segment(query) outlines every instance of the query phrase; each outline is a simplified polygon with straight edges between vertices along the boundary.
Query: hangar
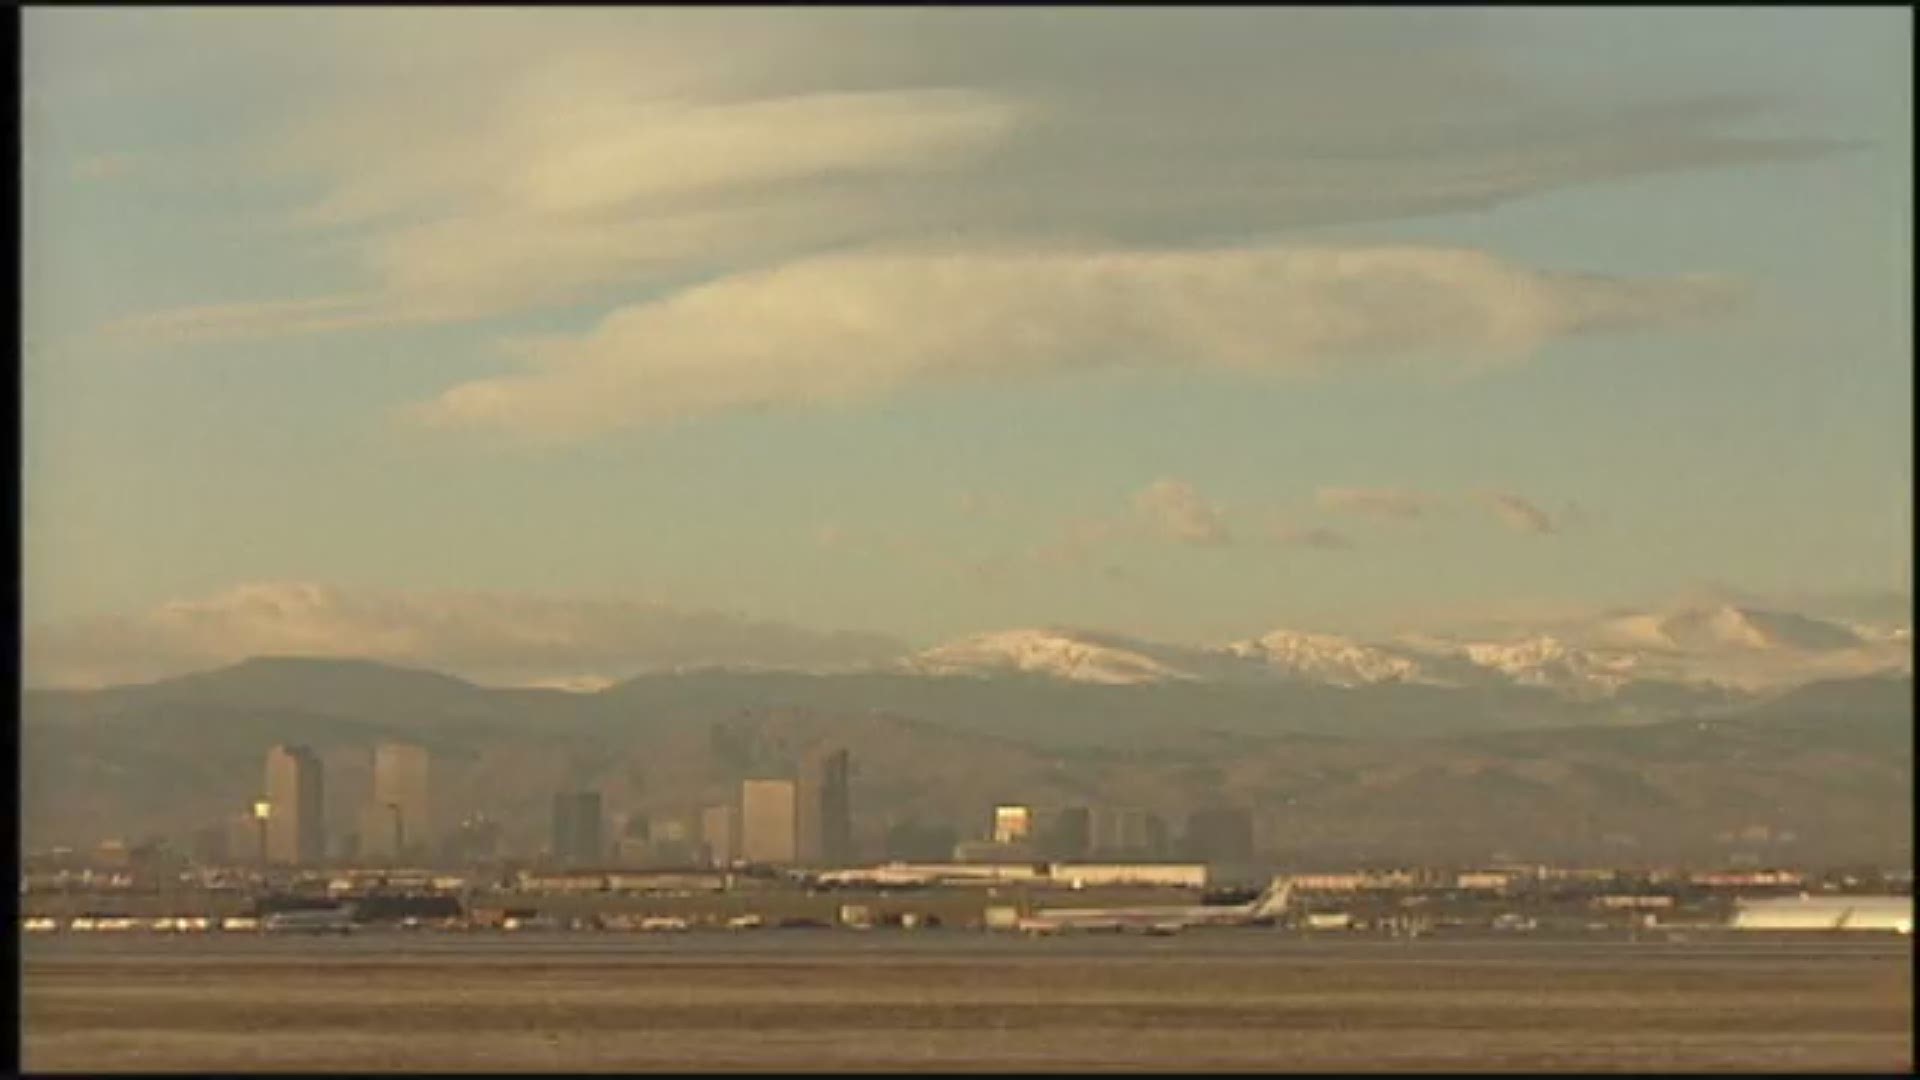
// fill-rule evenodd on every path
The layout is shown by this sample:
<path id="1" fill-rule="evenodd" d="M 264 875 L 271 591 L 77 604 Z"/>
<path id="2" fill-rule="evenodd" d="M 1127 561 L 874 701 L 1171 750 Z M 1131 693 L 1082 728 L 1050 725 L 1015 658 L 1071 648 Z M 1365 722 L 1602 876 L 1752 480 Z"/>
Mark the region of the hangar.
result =
<path id="1" fill-rule="evenodd" d="M 1802 896 L 1744 901 L 1737 906 L 1731 927 L 1744 930 L 1873 930 L 1912 934 L 1914 903 L 1911 896 L 1865 895 Z"/>

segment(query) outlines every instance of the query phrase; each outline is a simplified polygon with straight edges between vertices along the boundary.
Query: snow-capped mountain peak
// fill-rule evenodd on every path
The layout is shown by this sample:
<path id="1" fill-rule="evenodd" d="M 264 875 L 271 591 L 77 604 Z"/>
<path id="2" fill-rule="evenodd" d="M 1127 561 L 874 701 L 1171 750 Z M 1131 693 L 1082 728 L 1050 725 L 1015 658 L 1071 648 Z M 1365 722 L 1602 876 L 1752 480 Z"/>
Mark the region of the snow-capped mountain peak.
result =
<path id="1" fill-rule="evenodd" d="M 1118 639 L 1060 628 L 1006 630 L 975 635 L 920 652 L 904 660 L 904 667 L 924 675 L 978 675 L 1012 672 L 1044 675 L 1075 682 L 1121 685 L 1191 679 L 1195 676 L 1170 664 L 1130 648 Z"/>
<path id="2" fill-rule="evenodd" d="M 1171 645 L 1100 632 L 1060 627 L 1013 629 L 977 634 L 929 649 L 897 662 L 896 669 L 924 675 L 1033 675 L 1080 683 L 1127 685 L 1187 681 L 1242 683 L 1276 681 L 1356 688 L 1390 683 L 1463 688 L 1529 687 L 1583 700 L 1612 697 L 1642 683 L 1668 686 L 1756 688 L 1883 671 L 1911 670 L 1911 636 L 1908 627 L 1860 627 L 1792 613 L 1725 605 L 1611 614 L 1588 620 L 1567 621 L 1501 638 L 1405 636 L 1385 641 L 1365 641 L 1332 634 L 1280 629 L 1215 647 Z"/>
<path id="3" fill-rule="evenodd" d="M 1797 614 L 1726 605 L 1709 608 L 1693 608 L 1672 612 L 1637 613 L 1603 621 L 1596 634 L 1605 641 L 1625 647 L 1688 652 L 1771 651 L 1791 650 L 1820 651 L 1851 648 L 1863 644 L 1860 636 L 1845 625 Z"/>
<path id="4" fill-rule="evenodd" d="M 1273 630 L 1257 638 L 1231 643 L 1221 650 L 1229 656 L 1258 662 L 1273 673 L 1345 686 L 1392 682 L 1415 681 L 1423 674 L 1420 664 L 1413 658 L 1382 647 L 1367 645 L 1336 635 Z"/>
<path id="5" fill-rule="evenodd" d="M 1613 692 L 1638 675 L 1638 659 L 1631 653 L 1593 651 L 1573 646 L 1553 635 L 1542 635 L 1498 642 L 1468 642 L 1460 647 L 1464 656 L 1476 666 L 1501 675 L 1519 685 L 1547 687 L 1576 693 Z"/>

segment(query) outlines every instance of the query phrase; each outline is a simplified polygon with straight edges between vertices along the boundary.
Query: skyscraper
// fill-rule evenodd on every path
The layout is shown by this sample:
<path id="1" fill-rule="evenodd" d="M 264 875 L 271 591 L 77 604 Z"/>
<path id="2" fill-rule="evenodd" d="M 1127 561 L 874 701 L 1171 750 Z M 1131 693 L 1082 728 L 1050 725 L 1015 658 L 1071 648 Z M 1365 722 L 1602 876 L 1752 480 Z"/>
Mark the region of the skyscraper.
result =
<path id="1" fill-rule="evenodd" d="M 1142 808 L 1134 807 L 1098 807 L 1091 813 L 1090 844 L 1093 856 L 1105 858 L 1147 858 L 1161 855 L 1165 846 L 1165 826 L 1162 820 Z"/>
<path id="2" fill-rule="evenodd" d="M 1185 838 L 1188 857 L 1212 863 L 1246 863 L 1252 861 L 1254 848 L 1252 816 L 1247 810 L 1232 808 L 1209 808 L 1195 811 L 1189 815 Z"/>
<path id="3" fill-rule="evenodd" d="M 729 802 L 706 807 L 702 814 L 702 837 L 705 847 L 708 861 L 711 865 L 723 867 L 728 866 L 739 856 L 740 848 L 739 810 L 735 804 Z"/>
<path id="4" fill-rule="evenodd" d="M 743 781 L 741 786 L 740 857 L 751 863 L 768 864 L 787 864 L 795 861 L 797 833 L 796 810 L 796 783 L 791 779 L 751 779 Z"/>
<path id="5" fill-rule="evenodd" d="M 592 864 L 604 861 L 602 801 L 598 791 L 582 791 L 556 794 L 553 803 L 551 852 L 555 861 L 566 864 Z"/>
<path id="6" fill-rule="evenodd" d="M 852 828 L 849 778 L 851 770 L 850 754 L 846 749 L 830 748 L 813 752 L 802 760 L 799 772 L 797 798 L 798 858 L 805 863 L 820 865 L 842 865 L 852 860 Z"/>
<path id="7" fill-rule="evenodd" d="M 274 747 L 267 754 L 265 767 L 266 837 L 266 857 L 269 862 L 295 865 L 320 862 L 325 856 L 323 773 L 319 758 L 307 747 L 281 744 Z"/>
<path id="8" fill-rule="evenodd" d="M 1044 828 L 1039 828 L 1039 853 L 1050 859 L 1073 860 L 1086 858 L 1092 846 L 1091 809 L 1085 806 L 1072 806 L 1058 809 L 1049 814 Z"/>
<path id="9" fill-rule="evenodd" d="M 994 806 L 992 841 L 997 844 L 1024 844 L 1031 838 L 1033 814 L 1029 806 L 1014 804 L 1002 804 Z"/>
<path id="10" fill-rule="evenodd" d="M 384 742 L 376 747 L 374 754 L 373 792 L 369 807 L 362 815 L 362 851 L 368 851 L 366 828 L 383 820 L 395 823 L 390 854 L 396 857 L 414 856 L 430 851 L 433 840 L 429 778 L 430 759 L 426 748 L 411 744 Z M 385 854 L 387 832 L 383 823 L 376 831 L 380 838 L 370 853 Z"/>

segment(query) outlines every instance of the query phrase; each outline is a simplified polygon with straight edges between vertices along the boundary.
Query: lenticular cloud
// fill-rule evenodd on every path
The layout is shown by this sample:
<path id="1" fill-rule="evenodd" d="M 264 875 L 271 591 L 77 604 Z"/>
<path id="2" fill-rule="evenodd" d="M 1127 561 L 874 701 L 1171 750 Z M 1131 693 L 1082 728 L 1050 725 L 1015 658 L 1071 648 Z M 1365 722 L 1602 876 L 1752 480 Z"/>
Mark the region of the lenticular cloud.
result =
<path id="1" fill-rule="evenodd" d="M 421 417 L 434 425 L 499 427 L 555 436 L 581 435 L 634 423 L 733 409 L 799 405 L 877 397 L 916 381 L 965 377 L 1015 378 L 1062 370 L 1123 366 L 1159 366 L 1294 375 L 1327 375 L 1390 357 L 1456 368 L 1518 361 L 1551 339 L 1672 323 L 1711 313 L 1734 296 L 1726 282 L 1704 278 L 1633 279 L 1557 273 L 1522 267 L 1471 249 L 1392 247 L 859 253 L 803 260 L 763 272 L 724 278 L 656 301 L 617 309 L 588 334 L 528 343 L 535 371 L 458 385 L 422 408 Z"/>

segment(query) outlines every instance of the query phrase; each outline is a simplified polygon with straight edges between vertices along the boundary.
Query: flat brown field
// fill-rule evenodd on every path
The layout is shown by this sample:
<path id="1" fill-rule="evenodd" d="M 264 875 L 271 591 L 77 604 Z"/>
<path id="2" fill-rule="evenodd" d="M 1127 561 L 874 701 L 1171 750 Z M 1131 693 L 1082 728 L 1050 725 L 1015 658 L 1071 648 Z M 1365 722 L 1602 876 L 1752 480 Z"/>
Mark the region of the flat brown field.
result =
<path id="1" fill-rule="evenodd" d="M 1315 941 L 1253 931 L 1223 931 L 1166 939 L 1019 939 L 964 933 L 765 932 L 737 935 L 458 937 L 365 934 L 348 939 L 58 939 L 23 943 L 23 1064 L 34 1071 L 221 1071 L 1074 1070 L 1906 1070 L 1913 1064 L 1911 950 L 1906 940 L 1647 942 Z"/>

